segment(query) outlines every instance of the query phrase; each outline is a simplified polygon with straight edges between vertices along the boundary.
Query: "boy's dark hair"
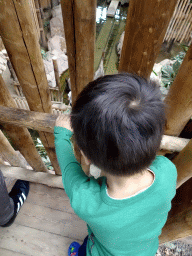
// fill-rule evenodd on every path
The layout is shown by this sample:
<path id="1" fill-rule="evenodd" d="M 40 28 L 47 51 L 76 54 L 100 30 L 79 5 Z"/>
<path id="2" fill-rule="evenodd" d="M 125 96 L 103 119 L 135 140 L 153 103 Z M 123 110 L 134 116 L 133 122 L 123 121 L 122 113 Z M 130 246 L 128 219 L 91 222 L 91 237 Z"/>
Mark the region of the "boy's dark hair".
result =
<path id="1" fill-rule="evenodd" d="M 71 124 L 74 131 L 74 137 L 78 146 L 89 160 L 99 168 L 113 175 L 125 176 L 134 174 L 142 171 L 152 163 L 160 146 L 160 144 L 163 133 L 165 121 L 164 104 L 161 99 L 161 94 L 159 88 L 153 82 L 149 82 L 145 79 L 133 74 L 118 74 L 105 76 L 89 83 L 79 95 L 75 103 L 72 108 L 71 120 Z"/>

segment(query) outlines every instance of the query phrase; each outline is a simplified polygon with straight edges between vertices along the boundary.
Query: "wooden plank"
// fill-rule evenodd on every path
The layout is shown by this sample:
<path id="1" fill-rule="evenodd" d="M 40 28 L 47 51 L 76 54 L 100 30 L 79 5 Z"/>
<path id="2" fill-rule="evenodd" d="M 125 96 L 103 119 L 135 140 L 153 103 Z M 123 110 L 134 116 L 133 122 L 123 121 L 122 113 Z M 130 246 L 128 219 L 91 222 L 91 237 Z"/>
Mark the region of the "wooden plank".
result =
<path id="1" fill-rule="evenodd" d="M 95 72 L 97 70 L 101 61 L 102 55 L 104 52 L 105 54 L 105 49 L 107 45 L 110 34 L 114 26 L 114 19 L 108 18 L 106 22 L 103 25 L 100 32 L 98 37 L 96 41 L 95 48 L 94 68 Z"/>
<path id="2" fill-rule="evenodd" d="M 73 239 L 82 241 L 87 235 L 87 228 L 86 223 L 82 220 L 74 213 L 69 213 L 47 207 L 32 204 L 27 201 L 23 206 L 22 210 L 17 217 L 15 223 L 24 226 L 29 227 L 50 233 Z M 59 198 L 57 198 L 57 202 L 59 203 Z"/>
<path id="3" fill-rule="evenodd" d="M 48 186 L 60 188 L 63 188 L 62 177 L 60 176 L 56 176 L 53 174 L 41 172 L 35 172 L 31 170 L 25 168 L 17 167 L 10 166 L 0 165 L 1 170 L 5 177 L 18 179 L 25 180 L 32 182 L 40 183 Z"/>
<path id="4" fill-rule="evenodd" d="M 46 172 L 48 170 L 47 169 L 36 149 L 33 141 L 29 132 L 26 128 L 14 127 L 12 125 L 6 124 L 5 123 L 4 128 L 7 134 L 11 139 L 13 142 L 15 146 L 22 154 L 24 156 L 26 160 L 33 169 L 37 171 L 42 171 Z M 10 93 L 3 80 L 0 74 L 0 105 L 7 106 L 9 106 L 13 108 L 17 108 L 17 106 L 10 94 Z"/>
<path id="5" fill-rule="evenodd" d="M 112 17 L 114 17 L 116 12 L 116 10 L 119 4 L 119 0 L 112 0 L 110 4 L 107 12 L 107 16 Z"/>
<path id="6" fill-rule="evenodd" d="M 0 3 L 0 11 L 2 14 L 0 17 L 0 30 L 1 36 L 9 57 L 28 103 L 31 110 L 42 112 L 51 113 L 52 111 L 50 94 L 49 90 L 43 62 L 41 55 L 40 48 L 36 34 L 35 29 L 30 10 L 29 4 L 24 0 L 19 1 L 15 0 L 6 0 Z M 40 138 L 46 149 L 49 157 L 56 173 L 61 174 L 54 147 L 54 140 L 53 135 L 45 133 L 40 133 Z M 10 22 L 13 26 L 9 26 Z"/>
<path id="7" fill-rule="evenodd" d="M 130 1 L 128 13 L 123 46 L 121 54 L 121 58 L 119 68 L 119 72 L 128 72 L 135 73 L 139 75 L 144 77 L 149 78 L 156 59 L 158 55 L 160 49 L 170 20 L 177 2 L 177 0 L 169 0 L 171 1 L 163 0 L 154 1 L 148 0 L 142 1 L 138 0 Z"/>
<path id="8" fill-rule="evenodd" d="M 106 62 L 105 66 L 107 67 L 105 71 L 106 76 L 107 75 L 110 74 L 117 74 L 118 72 L 118 59 L 116 47 L 118 42 L 120 38 L 122 33 L 123 33 L 125 26 L 125 24 L 123 20 L 119 21 L 116 21 L 116 23 L 118 23 L 120 22 L 118 29 L 118 31 L 113 43 L 110 54 L 109 55 L 107 59 L 106 57 Z"/>
<path id="9" fill-rule="evenodd" d="M 12 255 L 17 256 L 21 256 L 25 255 L 30 256 L 30 254 L 27 254 L 19 253 L 15 251 L 9 250 L 11 249 L 6 249 L 0 248 L 0 255 L 5 256 L 14 256 Z"/>
<path id="10" fill-rule="evenodd" d="M 178 136 L 184 128 L 187 123 L 190 119 L 192 115 L 192 59 L 192 44 L 189 48 L 177 75 L 172 85 L 166 98 L 165 97 L 165 102 L 167 106 L 166 112 L 167 118 L 165 133 L 165 134 L 170 135 Z"/>
<path id="11" fill-rule="evenodd" d="M 67 195 L 63 189 L 53 188 L 54 187 L 49 187 L 45 185 L 33 183 L 30 183 L 30 191 L 27 200 L 28 203 L 53 209 L 58 210 L 64 212 L 70 213 L 74 213 L 73 209 L 71 207 L 69 199 Z"/>
<path id="12" fill-rule="evenodd" d="M 0 235 L 1 243 L 1 248 L 9 250 L 11 246 L 13 251 L 20 253 L 27 254 L 27 256 L 30 251 L 30 255 L 36 256 L 40 256 L 44 255 L 49 256 L 60 256 L 67 255 L 68 247 L 74 240 L 69 238 L 57 235 L 39 230 L 27 227 L 20 225 L 14 223 L 11 227 L 1 229 Z"/>

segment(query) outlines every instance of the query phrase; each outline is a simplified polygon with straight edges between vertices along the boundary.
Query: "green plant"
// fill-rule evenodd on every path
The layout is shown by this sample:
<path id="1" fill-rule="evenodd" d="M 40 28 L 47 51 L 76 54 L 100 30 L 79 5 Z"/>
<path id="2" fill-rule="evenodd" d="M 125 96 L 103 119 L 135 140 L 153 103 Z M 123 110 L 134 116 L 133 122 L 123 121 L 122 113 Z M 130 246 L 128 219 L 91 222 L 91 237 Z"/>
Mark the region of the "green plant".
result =
<path id="1" fill-rule="evenodd" d="M 184 58 L 186 53 L 185 52 L 181 52 L 173 58 L 171 59 L 174 61 L 173 65 L 166 65 L 162 66 L 161 71 L 161 81 L 164 87 L 169 88 L 173 82 L 179 70 L 181 64 Z"/>

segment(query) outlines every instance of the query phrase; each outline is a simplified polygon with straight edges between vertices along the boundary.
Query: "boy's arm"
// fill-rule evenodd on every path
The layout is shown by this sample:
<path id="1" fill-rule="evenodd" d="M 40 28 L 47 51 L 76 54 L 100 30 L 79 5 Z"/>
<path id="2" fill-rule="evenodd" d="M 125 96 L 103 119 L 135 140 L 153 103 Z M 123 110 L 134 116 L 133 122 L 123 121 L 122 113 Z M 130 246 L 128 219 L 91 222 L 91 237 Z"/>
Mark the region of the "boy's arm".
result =
<path id="1" fill-rule="evenodd" d="M 83 173 L 80 163 L 78 163 L 74 155 L 70 139 L 71 139 L 72 134 L 72 130 L 70 124 L 70 117 L 66 115 L 62 115 L 57 118 L 55 125 L 56 125 L 54 129 L 55 141 L 56 152 L 58 160 L 61 170 L 62 174 L 62 178 L 65 190 L 69 197 L 72 195 L 71 193 L 73 185 L 77 183 L 77 184 L 88 181 L 88 177 Z"/>

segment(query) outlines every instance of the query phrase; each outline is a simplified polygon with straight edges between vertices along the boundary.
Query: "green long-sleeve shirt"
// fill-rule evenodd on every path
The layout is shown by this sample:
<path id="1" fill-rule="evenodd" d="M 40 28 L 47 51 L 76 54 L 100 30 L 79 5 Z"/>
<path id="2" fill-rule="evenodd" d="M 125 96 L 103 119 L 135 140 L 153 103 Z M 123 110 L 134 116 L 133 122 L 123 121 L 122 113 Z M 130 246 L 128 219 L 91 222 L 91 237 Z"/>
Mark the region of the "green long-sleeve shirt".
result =
<path id="1" fill-rule="evenodd" d="M 161 233 L 162 228 L 167 220 L 167 215 L 171 207 L 171 201 L 175 194 L 176 190 L 176 180 L 177 176 L 176 169 L 173 163 L 163 156 L 157 156 L 150 168 L 155 176 L 153 184 L 145 190 L 131 197 L 124 199 L 113 199 L 107 195 L 106 177 L 99 178 L 101 183 L 96 180 L 85 175 L 80 165 L 76 160 L 74 156 L 70 140 L 73 132 L 61 127 L 55 127 L 55 140 L 56 152 L 62 173 L 62 177 L 64 188 L 70 200 L 71 205 L 77 215 L 87 223 L 89 236 L 87 247 L 87 256 L 91 255 L 96 256 L 154 256 L 158 248 L 158 237 Z"/>

